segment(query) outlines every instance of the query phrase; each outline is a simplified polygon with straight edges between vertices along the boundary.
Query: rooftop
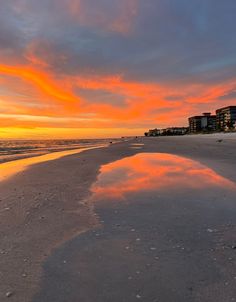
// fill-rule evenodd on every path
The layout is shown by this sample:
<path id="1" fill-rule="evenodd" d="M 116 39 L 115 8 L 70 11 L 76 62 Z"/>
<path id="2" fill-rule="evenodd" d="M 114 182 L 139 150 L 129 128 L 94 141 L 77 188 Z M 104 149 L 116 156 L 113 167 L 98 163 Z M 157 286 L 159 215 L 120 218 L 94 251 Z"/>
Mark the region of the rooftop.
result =
<path id="1" fill-rule="evenodd" d="M 235 109 L 236 111 L 236 106 L 225 106 L 227 107 L 220 108 L 215 111 L 218 112 L 222 110 L 229 109 Z"/>

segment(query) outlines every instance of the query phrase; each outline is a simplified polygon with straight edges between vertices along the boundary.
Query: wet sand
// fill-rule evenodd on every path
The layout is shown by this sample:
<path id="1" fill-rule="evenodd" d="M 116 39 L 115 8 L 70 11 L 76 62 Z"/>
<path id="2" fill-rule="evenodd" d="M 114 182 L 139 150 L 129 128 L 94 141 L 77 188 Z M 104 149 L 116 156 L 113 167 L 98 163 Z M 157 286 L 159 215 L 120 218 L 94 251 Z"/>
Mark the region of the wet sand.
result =
<path id="1" fill-rule="evenodd" d="M 117 301 L 180 301 L 233 301 L 236 296 L 235 253 L 236 205 L 233 199 L 233 193 L 225 200 L 223 192 L 215 190 L 213 195 L 209 192 L 201 192 L 201 196 L 186 193 L 180 196 L 174 191 L 162 196 L 164 202 L 156 203 L 153 194 L 137 197 L 134 203 L 92 203 L 90 189 L 98 177 L 100 166 L 143 152 L 148 153 L 154 152 L 176 154 L 199 162 L 214 170 L 218 175 L 236 183 L 235 155 L 236 139 L 224 136 L 222 142 L 215 136 L 179 137 L 143 138 L 129 142 L 118 143 L 105 148 L 86 151 L 77 155 L 72 155 L 53 161 L 37 164 L 9 179 L 0 183 L 0 254 L 0 301 L 8 300 L 22 302 L 32 301 L 36 302 Z M 10 299 L 5 296 L 7 292 L 12 293 Z M 140 244 L 136 247 L 136 239 L 140 239 Z"/>

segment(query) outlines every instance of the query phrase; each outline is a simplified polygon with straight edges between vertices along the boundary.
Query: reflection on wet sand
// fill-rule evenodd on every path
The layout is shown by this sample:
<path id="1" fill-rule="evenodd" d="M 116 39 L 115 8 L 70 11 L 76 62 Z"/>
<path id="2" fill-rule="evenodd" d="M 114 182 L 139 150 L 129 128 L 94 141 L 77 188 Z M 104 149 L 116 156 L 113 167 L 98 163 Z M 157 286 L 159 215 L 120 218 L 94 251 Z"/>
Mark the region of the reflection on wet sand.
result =
<path id="1" fill-rule="evenodd" d="M 106 198 L 107 199 L 117 198 L 120 199 L 124 199 L 127 193 L 136 193 L 142 191 L 169 190 L 175 189 L 175 190 L 187 188 L 194 189 L 204 189 L 216 187 L 226 188 L 236 190 L 236 184 L 233 182 L 219 175 L 214 171 L 198 162 L 186 158 L 164 153 L 142 153 L 131 157 L 125 158 L 121 160 L 102 166 L 97 181 L 92 187 L 93 199 L 97 200 Z"/>
<path id="2" fill-rule="evenodd" d="M 0 181 L 2 181 L 8 179 L 8 178 L 13 176 L 18 173 L 23 171 L 32 165 L 44 162 L 58 159 L 65 156 L 76 154 L 80 153 L 87 150 L 103 147 L 108 145 L 100 145 L 100 146 L 84 148 L 66 151 L 55 152 L 40 156 L 23 159 L 14 161 L 12 161 L 0 164 Z"/>

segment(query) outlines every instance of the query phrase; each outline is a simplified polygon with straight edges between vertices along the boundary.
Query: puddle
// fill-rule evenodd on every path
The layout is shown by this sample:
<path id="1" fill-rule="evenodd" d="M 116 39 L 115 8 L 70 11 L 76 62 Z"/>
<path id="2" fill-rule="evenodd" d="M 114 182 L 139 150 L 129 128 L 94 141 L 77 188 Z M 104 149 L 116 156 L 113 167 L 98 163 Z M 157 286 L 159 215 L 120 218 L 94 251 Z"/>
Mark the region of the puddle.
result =
<path id="1" fill-rule="evenodd" d="M 208 289 L 211 285 L 220 284 L 225 288 L 225 279 L 233 280 L 235 273 L 232 261 L 228 261 L 229 255 L 234 259 L 233 251 L 231 256 L 228 249 L 219 249 L 223 242 L 219 240 L 220 246 L 215 243 L 215 231 L 235 220 L 235 184 L 202 164 L 185 158 L 167 154 L 155 154 L 143 153 L 102 166 L 96 182 L 92 187 L 92 200 L 97 219 L 101 222 L 99 226 L 76 238 L 54 252 L 44 265 L 44 276 L 40 291 L 33 300 L 34 302 L 55 301 L 94 301 L 98 302 L 111 301 L 171 301 L 180 302 L 193 301 L 195 291 Z M 214 292 L 209 300 L 209 296 L 201 301 L 216 301 Z M 233 283 L 226 288 L 230 294 L 234 291 Z M 196 289 L 193 293 L 187 287 L 196 284 Z M 224 259 L 222 265 L 219 259 Z M 202 280 L 199 288 L 199 280 Z"/>
<path id="2" fill-rule="evenodd" d="M 17 161 L 12 161 L 0 164 L 0 182 L 9 178 L 20 172 L 24 171 L 26 169 L 30 166 L 36 164 L 54 160 L 58 159 L 65 156 L 76 154 L 80 153 L 87 150 L 103 147 L 108 145 L 101 145 L 99 146 L 91 147 L 72 150 L 66 151 L 55 152 L 44 155 L 29 158 L 16 160 Z"/>
<path id="3" fill-rule="evenodd" d="M 144 192 L 156 191 L 160 192 L 162 191 L 172 193 L 176 191 L 211 189 L 218 188 L 234 190 L 236 189 L 236 184 L 233 182 L 219 175 L 211 169 L 195 161 L 182 157 L 169 154 L 157 153 L 142 153 L 134 156 L 130 157 L 102 166 L 96 183 L 92 186 L 93 200 L 110 200 L 114 199 L 123 200 L 130 194 L 134 194 Z"/>
<path id="4" fill-rule="evenodd" d="M 130 149 L 143 149 L 141 148 L 145 145 L 142 143 L 133 143 L 131 144 L 130 145 Z"/>

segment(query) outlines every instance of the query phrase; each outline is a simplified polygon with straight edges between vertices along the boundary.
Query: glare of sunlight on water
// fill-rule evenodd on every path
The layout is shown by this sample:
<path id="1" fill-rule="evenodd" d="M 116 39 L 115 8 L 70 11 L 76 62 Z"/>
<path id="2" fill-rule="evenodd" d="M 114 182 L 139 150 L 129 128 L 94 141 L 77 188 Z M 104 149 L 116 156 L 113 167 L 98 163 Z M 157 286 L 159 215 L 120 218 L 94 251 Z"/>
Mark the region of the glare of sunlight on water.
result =
<path id="1" fill-rule="evenodd" d="M 12 161 L 0 164 L 0 181 L 7 180 L 8 178 L 13 176 L 18 173 L 23 171 L 32 165 L 49 161 L 55 160 L 65 156 L 76 154 L 80 153 L 87 150 L 103 147 L 108 145 L 99 145 L 101 146 L 90 147 L 66 151 L 55 152 L 44 155 L 29 158 Z"/>
<path id="2" fill-rule="evenodd" d="M 134 156 L 125 158 L 121 160 L 102 166 L 99 174 L 98 179 L 91 189 L 93 194 L 93 199 L 97 200 L 102 199 L 110 199 L 114 198 L 119 199 L 124 199 L 125 195 L 129 193 L 136 193 L 142 191 L 169 190 L 185 188 L 196 189 L 204 189 L 216 187 L 227 188 L 235 190 L 236 188 L 236 184 L 228 179 L 221 176 L 211 169 L 195 161 L 182 157 L 174 155 L 161 153 L 141 153 Z"/>

